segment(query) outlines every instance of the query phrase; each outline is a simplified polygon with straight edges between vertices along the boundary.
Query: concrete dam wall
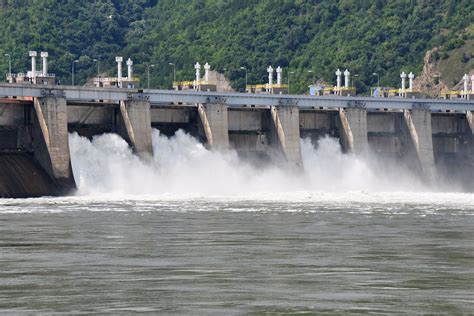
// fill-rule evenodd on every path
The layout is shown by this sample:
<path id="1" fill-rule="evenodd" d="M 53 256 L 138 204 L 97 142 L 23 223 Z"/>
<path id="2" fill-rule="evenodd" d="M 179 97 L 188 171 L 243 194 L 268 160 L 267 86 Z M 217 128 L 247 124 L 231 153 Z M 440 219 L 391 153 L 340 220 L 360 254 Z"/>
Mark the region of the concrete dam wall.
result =
<path id="1" fill-rule="evenodd" d="M 135 153 L 145 159 L 153 154 L 151 135 L 153 127 L 159 129 L 162 134 L 172 136 L 177 130 L 181 129 L 194 136 L 212 150 L 234 149 L 242 156 L 277 161 L 289 168 L 312 168 L 302 165 L 300 138 L 310 138 L 315 145 L 320 137 L 329 136 L 338 138 L 344 152 L 362 157 L 376 156 L 380 159 L 401 164 L 430 183 L 435 183 L 441 179 L 454 179 L 463 183 L 466 190 L 474 190 L 473 182 L 474 158 L 473 116 L 471 112 L 449 111 L 434 111 L 424 108 L 398 110 L 394 109 L 369 109 L 357 105 L 338 108 L 302 108 L 291 104 L 263 107 L 248 106 L 230 107 L 223 103 L 215 102 L 194 104 L 184 103 L 151 104 L 148 100 L 138 98 L 116 102 L 104 100 L 85 102 L 69 101 L 61 96 L 45 96 L 27 99 L 3 99 L 0 103 L 0 197 L 30 197 L 46 195 L 63 195 L 72 192 L 75 188 L 68 142 L 68 133 L 75 132 L 88 138 L 105 133 L 116 133 L 126 140 Z"/>

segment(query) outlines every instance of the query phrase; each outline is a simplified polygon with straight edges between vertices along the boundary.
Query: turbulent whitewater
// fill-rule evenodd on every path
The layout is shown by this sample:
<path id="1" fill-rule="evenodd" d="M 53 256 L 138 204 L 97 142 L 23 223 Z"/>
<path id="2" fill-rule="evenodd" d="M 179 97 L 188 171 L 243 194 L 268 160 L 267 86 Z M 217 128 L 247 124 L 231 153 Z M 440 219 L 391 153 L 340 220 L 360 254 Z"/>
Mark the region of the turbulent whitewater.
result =
<path id="1" fill-rule="evenodd" d="M 309 139 L 302 140 L 302 148 L 304 171 L 286 170 L 279 165 L 270 163 L 264 167 L 241 159 L 235 151 L 210 151 L 190 135 L 180 131 L 173 137 L 169 138 L 154 130 L 153 137 L 154 156 L 152 161 L 142 160 L 133 155 L 126 142 L 115 134 L 110 134 L 94 137 L 92 141 L 74 134 L 70 135 L 71 156 L 74 173 L 79 189 L 79 194 L 100 194 L 109 193 L 139 195 L 183 194 L 238 195 L 261 193 L 305 192 L 390 191 L 425 191 L 426 189 L 417 178 L 394 166 L 381 165 L 375 161 L 370 163 L 342 153 L 338 141 L 330 138 L 323 138 L 314 146 Z"/>

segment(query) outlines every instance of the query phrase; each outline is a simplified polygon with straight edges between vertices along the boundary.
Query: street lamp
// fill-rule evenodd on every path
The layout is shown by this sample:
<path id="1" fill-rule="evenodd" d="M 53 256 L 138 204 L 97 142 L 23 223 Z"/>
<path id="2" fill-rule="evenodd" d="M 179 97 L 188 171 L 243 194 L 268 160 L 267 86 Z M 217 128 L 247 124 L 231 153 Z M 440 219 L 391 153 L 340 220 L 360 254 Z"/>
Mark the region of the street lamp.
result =
<path id="1" fill-rule="evenodd" d="M 440 74 L 437 74 L 433 75 L 433 78 L 436 78 L 436 81 L 434 83 L 437 87 L 437 97 L 440 98 L 441 96 L 441 76 Z M 473 88 L 474 90 L 474 87 Z"/>
<path id="2" fill-rule="evenodd" d="M 312 86 L 315 82 L 315 74 L 313 70 L 308 70 L 307 72 L 312 74 L 312 84 L 311 82 Z"/>
<path id="3" fill-rule="evenodd" d="M 97 77 L 100 78 L 100 61 L 97 59 L 93 59 L 93 62 L 97 62 Z"/>
<path id="4" fill-rule="evenodd" d="M 294 74 L 294 71 L 292 71 L 288 73 L 288 94 L 290 94 L 290 80 L 291 74 Z"/>
<path id="5" fill-rule="evenodd" d="M 74 76 L 75 64 L 79 62 L 79 60 L 73 60 L 72 63 L 72 84 L 74 87 Z"/>
<path id="6" fill-rule="evenodd" d="M 147 67 L 147 88 L 150 89 L 150 69 L 151 67 L 155 67 L 155 65 L 153 64 L 149 65 Z"/>
<path id="7" fill-rule="evenodd" d="M 175 84 L 176 80 L 176 65 L 173 63 L 169 63 L 169 65 L 173 67 L 173 85 Z"/>
<path id="8" fill-rule="evenodd" d="M 378 84 L 377 84 L 380 89 L 380 75 L 379 74 L 374 72 L 372 75 L 375 76 L 377 76 L 378 80 Z"/>
<path id="9" fill-rule="evenodd" d="M 245 92 L 247 92 L 247 91 L 246 88 L 247 90 L 248 80 L 248 71 L 246 67 L 240 67 L 241 70 L 245 70 Z"/>
<path id="10" fill-rule="evenodd" d="M 353 76 L 352 83 L 351 87 L 355 87 L 355 80 L 357 79 L 354 79 L 359 77 L 359 75 L 358 74 L 354 74 Z"/>
<path id="11" fill-rule="evenodd" d="M 11 62 L 12 64 L 11 58 L 11 54 L 5 54 L 6 58 L 7 56 L 9 60 L 9 77 L 11 77 L 12 73 L 12 69 Z"/>

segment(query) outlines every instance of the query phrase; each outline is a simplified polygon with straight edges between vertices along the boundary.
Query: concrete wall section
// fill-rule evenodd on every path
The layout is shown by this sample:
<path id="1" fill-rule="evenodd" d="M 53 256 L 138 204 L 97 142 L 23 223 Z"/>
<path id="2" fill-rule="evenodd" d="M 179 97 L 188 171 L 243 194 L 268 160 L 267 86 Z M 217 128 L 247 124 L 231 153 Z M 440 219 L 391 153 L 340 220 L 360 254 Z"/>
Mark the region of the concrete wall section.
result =
<path id="1" fill-rule="evenodd" d="M 411 110 L 405 110 L 404 115 L 405 121 L 412 139 L 423 173 L 427 180 L 434 183 L 437 179 L 437 175 L 434 157 L 432 132 L 431 117 L 431 111 L 427 109 L 413 109 Z"/>
<path id="2" fill-rule="evenodd" d="M 190 122 L 190 110 L 186 108 L 177 109 L 171 108 L 151 108 L 151 120 L 152 124 L 155 123 L 183 124 L 186 124 Z"/>
<path id="3" fill-rule="evenodd" d="M 78 106 L 68 105 L 68 111 L 67 115 L 69 124 L 86 125 L 90 125 L 113 126 L 114 122 L 113 118 L 115 109 L 111 106 Z"/>
<path id="4" fill-rule="evenodd" d="M 153 155 L 151 123 L 150 104 L 148 101 L 140 100 L 132 100 L 128 101 L 120 101 L 120 112 L 124 128 L 119 128 L 119 134 L 130 142 L 131 146 L 136 153 L 140 155 Z"/>
<path id="5" fill-rule="evenodd" d="M 270 143 L 281 149 L 286 159 L 291 165 L 302 166 L 302 158 L 300 136 L 300 129 L 299 108 L 296 106 L 271 106 L 271 112 L 272 124 L 270 130 Z"/>
<path id="6" fill-rule="evenodd" d="M 262 130 L 262 111 L 260 110 L 244 109 L 246 110 L 236 109 L 228 109 L 228 127 L 229 131 L 247 131 L 245 132 L 252 131 L 257 132 Z"/>
<path id="7" fill-rule="evenodd" d="M 33 140 L 34 157 L 58 186 L 65 191 L 75 188 L 75 184 L 72 171 L 70 159 L 68 139 L 67 110 L 66 101 L 64 98 L 50 97 L 39 98 L 34 100 L 34 108 L 35 114 Z"/>
<path id="8" fill-rule="evenodd" d="M 367 123 L 368 143 L 370 148 L 374 153 L 395 159 L 397 159 L 401 157 L 402 146 L 401 133 L 403 118 L 402 113 L 394 112 L 367 112 Z"/>
<path id="9" fill-rule="evenodd" d="M 198 111 L 203 130 L 207 139 L 207 144 L 212 148 L 226 149 L 229 148 L 228 118 L 228 113 L 227 106 L 222 104 L 198 104 Z"/>
<path id="10" fill-rule="evenodd" d="M 342 130 L 341 128 L 340 134 L 342 138 L 342 143 L 346 150 L 351 152 L 357 155 L 362 155 L 367 153 L 368 147 L 367 120 L 367 110 L 363 108 L 348 108 L 344 109 L 340 108 L 339 112 L 341 124 Z"/>

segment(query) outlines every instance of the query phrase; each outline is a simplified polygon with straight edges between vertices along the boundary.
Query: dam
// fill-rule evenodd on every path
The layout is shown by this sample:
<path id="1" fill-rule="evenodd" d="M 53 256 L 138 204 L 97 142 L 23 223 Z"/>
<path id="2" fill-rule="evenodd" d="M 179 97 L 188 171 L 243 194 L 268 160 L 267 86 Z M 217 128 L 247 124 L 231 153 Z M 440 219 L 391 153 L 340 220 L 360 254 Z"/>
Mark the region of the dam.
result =
<path id="1" fill-rule="evenodd" d="M 395 98 L 376 98 L 345 96 L 322 96 L 278 95 L 191 91 L 152 90 L 19 84 L 0 84 L 0 196 L 8 198 L 50 195 L 65 195 L 73 191 L 76 186 L 72 170 L 68 139 L 69 133 L 74 132 L 88 138 L 105 133 L 116 133 L 126 140 L 137 155 L 145 159 L 153 154 L 152 129 L 157 128 L 163 135 L 171 136 L 181 129 L 199 140 L 212 150 L 232 149 L 245 156 L 277 160 L 289 169 L 313 168 L 302 163 L 300 138 L 309 138 L 315 142 L 326 135 L 339 139 L 343 151 L 358 156 L 377 156 L 384 160 L 399 162 L 428 182 L 435 183 L 441 178 L 458 178 L 468 190 L 474 190 L 472 178 L 474 174 L 474 101 Z"/>

